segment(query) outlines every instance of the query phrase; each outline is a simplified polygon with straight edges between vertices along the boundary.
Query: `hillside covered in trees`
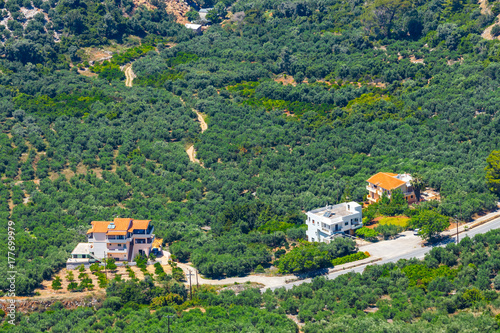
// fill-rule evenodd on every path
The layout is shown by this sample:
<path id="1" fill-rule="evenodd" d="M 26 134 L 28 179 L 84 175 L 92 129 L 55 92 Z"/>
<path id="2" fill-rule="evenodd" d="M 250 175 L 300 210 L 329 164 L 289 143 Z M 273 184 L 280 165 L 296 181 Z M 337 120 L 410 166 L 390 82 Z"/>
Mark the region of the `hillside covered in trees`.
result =
<path id="1" fill-rule="evenodd" d="M 441 216 L 454 217 L 461 213 L 464 219 L 496 206 L 498 191 L 486 183 L 487 156 L 499 147 L 500 41 L 482 38 L 483 31 L 494 23 L 500 7 L 497 1 L 484 1 L 486 10 L 473 0 L 421 1 L 394 0 L 256 1 L 219 2 L 221 24 L 214 24 L 200 36 L 176 23 L 159 0 L 143 7 L 127 1 L 68 0 L 39 2 L 7 0 L 1 13 L 6 21 L 0 51 L 0 228 L 6 230 L 9 219 L 16 224 L 17 294 L 27 295 L 62 267 L 75 244 L 85 239 L 85 232 L 91 220 L 109 220 L 117 216 L 154 220 L 155 232 L 181 261 L 191 260 L 205 275 L 216 277 L 249 274 L 259 265 L 270 266 L 276 252 L 304 237 L 303 211 L 348 199 L 361 202 L 366 194 L 365 179 L 379 171 L 419 173 L 427 185 L 439 190 L 444 201 L 426 208 Z M 311 331 L 338 329 L 328 316 L 315 307 L 307 317 Z M 98 49 L 113 49 L 116 53 L 104 63 L 88 56 Z M 131 88 L 126 86 L 121 66 L 131 63 L 136 77 Z M 433 322 L 418 321 L 423 330 L 434 325 L 450 326 L 443 316 Z M 193 144 L 201 164 L 191 163 L 185 149 Z M 202 134 L 194 108 L 206 116 L 208 127 Z M 6 271 L 7 247 L 0 248 L 0 274 Z M 56 311 L 62 316 L 86 316 L 95 321 L 94 313 Z M 408 322 L 425 314 L 408 310 L 400 319 Z M 261 311 L 242 309 L 242 324 Z M 353 325 L 370 327 L 371 321 L 344 319 Z M 484 325 L 495 325 L 490 316 L 478 316 Z M 26 9 L 39 11 L 32 19 L 22 15 Z M 384 281 L 396 284 L 399 275 L 392 279 L 389 272 Z M 126 317 L 131 310 L 125 309 L 114 315 Z M 0 240 L 7 245 L 7 233 L 1 232 Z M 0 289 L 7 290 L 7 280 L 0 280 Z M 229 296 L 228 305 L 242 296 Z M 312 298 L 314 293 L 304 292 L 304 300 Z M 488 272 L 492 279 L 497 269 Z"/>

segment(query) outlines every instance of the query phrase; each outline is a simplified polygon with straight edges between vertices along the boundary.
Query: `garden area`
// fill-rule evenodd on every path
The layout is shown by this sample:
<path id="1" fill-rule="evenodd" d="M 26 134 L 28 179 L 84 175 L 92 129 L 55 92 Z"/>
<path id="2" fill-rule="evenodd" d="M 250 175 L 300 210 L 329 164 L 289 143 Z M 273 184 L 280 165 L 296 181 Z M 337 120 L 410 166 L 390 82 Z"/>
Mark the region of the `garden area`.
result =
<path id="1" fill-rule="evenodd" d="M 387 195 L 384 195 L 379 202 L 369 205 L 363 209 L 363 227 L 356 231 L 356 235 L 368 241 L 374 241 L 390 239 L 395 237 L 400 233 L 409 229 L 419 229 L 419 234 L 423 239 L 430 240 L 446 229 L 450 226 L 450 218 L 440 214 L 439 206 L 439 201 L 433 201 L 423 202 L 418 205 L 413 206 L 409 206 L 401 191 L 394 191 L 390 199 Z"/>

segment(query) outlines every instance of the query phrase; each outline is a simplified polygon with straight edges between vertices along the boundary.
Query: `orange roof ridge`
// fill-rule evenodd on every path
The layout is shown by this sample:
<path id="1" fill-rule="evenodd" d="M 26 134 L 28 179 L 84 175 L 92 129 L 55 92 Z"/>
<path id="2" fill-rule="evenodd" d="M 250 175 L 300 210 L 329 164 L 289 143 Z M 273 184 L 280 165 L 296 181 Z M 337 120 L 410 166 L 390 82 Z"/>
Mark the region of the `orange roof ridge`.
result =
<path id="1" fill-rule="evenodd" d="M 132 231 L 136 229 L 147 229 L 151 220 L 134 220 L 132 221 L 132 225 L 129 230 L 130 231 Z"/>
<path id="2" fill-rule="evenodd" d="M 92 228 L 88 229 L 87 234 L 92 233 L 108 233 L 113 232 L 111 233 L 131 231 L 135 229 L 147 229 L 151 221 L 152 220 L 134 220 L 131 218 L 115 218 L 114 221 L 91 221 Z M 112 229 L 108 229 L 108 224 L 113 223 L 116 227 Z"/>
<path id="3" fill-rule="evenodd" d="M 396 179 L 397 174 L 391 173 L 379 172 L 368 179 L 367 182 L 368 182 L 381 187 L 387 190 L 391 190 L 400 186 L 406 183 L 406 182 L 397 178 Z"/>

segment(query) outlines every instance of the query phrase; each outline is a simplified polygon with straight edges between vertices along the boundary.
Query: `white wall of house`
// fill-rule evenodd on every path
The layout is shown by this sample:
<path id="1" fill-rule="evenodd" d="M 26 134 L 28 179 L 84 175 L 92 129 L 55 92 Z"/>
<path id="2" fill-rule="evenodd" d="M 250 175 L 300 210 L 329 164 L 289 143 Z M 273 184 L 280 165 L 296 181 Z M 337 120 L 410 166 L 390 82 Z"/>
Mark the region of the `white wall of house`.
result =
<path id="1" fill-rule="evenodd" d="M 90 250 L 96 258 L 100 258 L 100 259 L 105 257 L 105 251 L 107 251 L 107 248 L 106 237 L 105 233 L 93 233 L 93 238 L 89 238 L 87 242 L 92 243 L 91 249 Z"/>
<path id="2" fill-rule="evenodd" d="M 350 235 L 355 230 L 362 226 L 362 207 L 358 204 L 354 202 L 347 203 L 344 203 L 334 206 L 334 208 L 344 204 L 347 211 L 347 215 L 339 216 L 333 219 L 322 215 L 328 209 L 324 208 L 307 212 L 306 223 L 308 227 L 306 234 L 309 241 L 320 242 L 332 235 L 339 232 L 343 232 Z M 317 214 L 319 210 L 321 213 Z"/>

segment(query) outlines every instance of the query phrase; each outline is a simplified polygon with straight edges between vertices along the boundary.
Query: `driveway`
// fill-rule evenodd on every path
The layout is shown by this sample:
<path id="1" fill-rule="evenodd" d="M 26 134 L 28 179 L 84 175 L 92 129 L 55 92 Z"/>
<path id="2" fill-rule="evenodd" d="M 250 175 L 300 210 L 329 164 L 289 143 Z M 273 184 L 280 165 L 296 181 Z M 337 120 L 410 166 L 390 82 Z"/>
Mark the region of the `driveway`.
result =
<path id="1" fill-rule="evenodd" d="M 371 256 L 380 258 L 385 259 L 408 253 L 422 247 L 422 239 L 419 237 L 414 235 L 412 231 L 408 231 L 401 233 L 397 239 L 382 241 L 359 247 L 359 250 L 365 252 L 365 251 L 369 252 Z"/>

